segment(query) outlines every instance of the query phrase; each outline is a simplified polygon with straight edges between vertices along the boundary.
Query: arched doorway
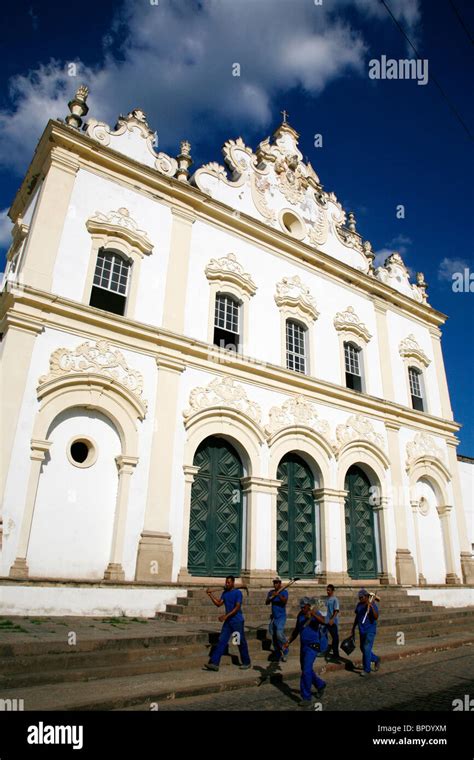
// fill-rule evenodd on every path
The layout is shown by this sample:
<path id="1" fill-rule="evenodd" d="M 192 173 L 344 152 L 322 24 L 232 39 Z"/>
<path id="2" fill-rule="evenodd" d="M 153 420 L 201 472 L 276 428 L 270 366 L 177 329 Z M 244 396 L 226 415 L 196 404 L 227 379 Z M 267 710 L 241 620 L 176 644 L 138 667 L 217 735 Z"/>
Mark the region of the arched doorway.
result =
<path id="1" fill-rule="evenodd" d="M 348 493 L 345 499 L 345 529 L 346 535 L 347 569 L 349 576 L 354 579 L 372 579 L 377 578 L 377 561 L 374 511 L 370 503 L 370 492 L 371 484 L 367 476 L 359 466 L 353 465 L 348 469 L 345 479 L 345 489 Z"/>
<path id="2" fill-rule="evenodd" d="M 75 579 L 102 579 L 109 561 L 113 534 L 118 478 L 115 457 L 121 453 L 120 438 L 114 425 L 108 417 L 98 411 L 81 408 L 69 408 L 57 415 L 47 432 L 51 444 L 50 453 L 42 468 L 36 497 L 27 557 L 30 576 Z"/>
<path id="3" fill-rule="evenodd" d="M 200 468 L 192 483 L 188 560 L 188 570 L 192 575 L 203 576 L 224 576 L 229 574 L 240 575 L 241 569 L 242 539 L 242 492 L 241 479 L 244 473 L 240 457 L 231 444 L 223 438 L 209 437 L 202 442 L 195 453 L 193 465 Z"/>
<path id="4" fill-rule="evenodd" d="M 283 577 L 291 577 L 298 576 L 304 578 L 315 577 L 316 551 L 315 508 L 313 491 L 315 486 L 313 474 L 303 458 L 292 452 L 283 457 L 279 464 L 277 472 L 277 479 L 283 482 L 278 490 L 277 505 L 277 567 L 279 575 Z"/>

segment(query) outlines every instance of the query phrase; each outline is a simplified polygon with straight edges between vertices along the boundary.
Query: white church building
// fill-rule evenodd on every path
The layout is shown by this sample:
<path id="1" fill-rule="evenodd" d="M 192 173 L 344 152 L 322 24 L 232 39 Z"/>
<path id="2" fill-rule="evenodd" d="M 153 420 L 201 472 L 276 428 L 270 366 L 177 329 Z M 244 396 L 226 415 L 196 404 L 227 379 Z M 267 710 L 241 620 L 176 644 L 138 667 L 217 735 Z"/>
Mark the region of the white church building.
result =
<path id="1" fill-rule="evenodd" d="M 224 165 L 209 163 L 191 173 L 191 145 L 184 140 L 176 158 L 154 149 L 155 137 L 141 109 L 120 117 L 115 127 L 86 117 L 88 88 L 80 87 L 70 104 L 66 120 L 49 120 L 9 212 L 14 227 L 1 294 L 2 418 L 0 545 L 0 576 L 6 581 L 150 585 L 200 584 L 230 573 L 254 584 L 267 583 L 276 574 L 324 584 L 474 585 L 474 564 L 456 450 L 460 425 L 453 420 L 441 346 L 441 328 L 447 317 L 430 305 L 422 272 L 413 284 L 398 252 L 374 269 L 372 245 L 358 233 L 353 213 L 346 214 L 334 193 L 326 191 L 298 148 L 298 134 L 286 120 L 254 150 L 238 138 L 223 145 Z"/>

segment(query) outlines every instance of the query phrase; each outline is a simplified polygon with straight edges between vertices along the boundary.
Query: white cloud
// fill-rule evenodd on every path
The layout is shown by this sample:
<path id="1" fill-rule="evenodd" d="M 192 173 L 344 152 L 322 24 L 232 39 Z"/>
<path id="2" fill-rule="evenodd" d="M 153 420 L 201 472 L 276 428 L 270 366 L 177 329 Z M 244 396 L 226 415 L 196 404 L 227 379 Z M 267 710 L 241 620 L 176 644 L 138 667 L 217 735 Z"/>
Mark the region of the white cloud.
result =
<path id="1" fill-rule="evenodd" d="M 441 262 L 438 271 L 438 279 L 442 281 L 447 281 L 451 282 L 453 274 L 460 273 L 464 273 L 465 268 L 469 269 L 469 262 L 465 260 L 446 257 Z"/>
<path id="2" fill-rule="evenodd" d="M 67 62 L 52 60 L 42 63 L 36 70 L 14 77 L 10 82 L 11 110 L 0 112 L 0 128 L 3 138 L 0 150 L 0 164 L 22 171 L 48 119 L 66 116 L 69 99 L 82 81 L 90 87 L 90 116 L 114 124 L 118 114 L 139 106 L 146 111 L 152 128 L 158 130 L 161 148 L 176 149 L 180 138 L 204 140 L 211 124 L 225 125 L 231 137 L 241 132 L 242 126 L 256 133 L 271 123 L 272 110 L 284 108 L 283 94 L 293 88 L 301 88 L 311 95 L 317 95 L 333 80 L 349 73 L 364 75 L 367 46 L 362 30 L 343 22 L 344 11 L 351 6 L 357 11 L 354 24 L 376 18 L 379 22 L 393 23 L 384 9 L 375 0 L 338 0 L 318 6 L 306 0 L 187 0 L 185 12 L 181 1 L 171 0 L 155 5 L 124 0 L 103 40 L 102 60 L 89 69 L 77 61 L 78 78 L 68 77 Z M 410 27 L 419 23 L 419 0 L 391 0 L 393 12 Z M 241 77 L 232 76 L 233 63 L 240 63 Z"/>
<path id="3" fill-rule="evenodd" d="M 9 249 L 11 242 L 11 234 L 12 224 L 7 214 L 8 209 L 6 208 L 0 211 L 0 248 L 5 249 Z"/>
<path id="4" fill-rule="evenodd" d="M 382 249 L 375 251 L 374 266 L 376 267 L 384 265 L 385 259 L 395 251 L 397 251 L 404 258 L 408 253 L 408 248 L 412 243 L 412 239 L 402 234 L 399 234 L 391 239 Z M 409 267 L 406 268 L 410 271 Z"/>

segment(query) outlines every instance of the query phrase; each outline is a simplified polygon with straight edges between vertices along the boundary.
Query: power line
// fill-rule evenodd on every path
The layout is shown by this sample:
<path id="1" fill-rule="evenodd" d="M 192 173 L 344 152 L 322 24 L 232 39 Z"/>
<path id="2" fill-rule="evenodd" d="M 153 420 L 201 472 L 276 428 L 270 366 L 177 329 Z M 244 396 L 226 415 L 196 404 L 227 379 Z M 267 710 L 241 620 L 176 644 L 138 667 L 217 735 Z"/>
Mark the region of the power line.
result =
<path id="1" fill-rule="evenodd" d="M 453 0 L 449 0 L 451 6 L 460 24 L 464 30 L 469 39 L 472 45 L 473 43 L 474 45 L 474 39 L 462 18 L 459 12 L 454 4 Z"/>
<path id="2" fill-rule="evenodd" d="M 451 110 L 456 117 L 471 140 L 474 138 L 460 114 L 450 100 L 442 87 L 434 75 L 431 73 L 431 78 L 437 87 L 441 94 L 448 104 Z M 421 59 L 421 56 L 392 12 L 385 0 L 380 0 L 380 1 L 386 9 L 395 24 L 403 36 L 415 53 L 418 59 Z"/>

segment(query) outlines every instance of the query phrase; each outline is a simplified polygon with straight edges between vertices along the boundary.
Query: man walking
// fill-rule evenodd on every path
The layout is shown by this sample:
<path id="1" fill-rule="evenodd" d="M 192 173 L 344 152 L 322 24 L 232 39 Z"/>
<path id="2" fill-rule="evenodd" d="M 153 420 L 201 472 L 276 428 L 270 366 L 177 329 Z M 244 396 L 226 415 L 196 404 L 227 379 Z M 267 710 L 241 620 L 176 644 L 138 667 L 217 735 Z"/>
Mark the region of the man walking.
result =
<path id="1" fill-rule="evenodd" d="M 251 668 L 251 663 L 247 644 L 244 631 L 244 618 L 242 612 L 242 592 L 235 588 L 235 576 L 227 576 L 225 580 L 225 587 L 224 591 L 221 595 L 220 599 L 216 599 L 209 588 L 206 592 L 215 606 L 220 607 L 224 604 L 226 612 L 218 618 L 223 624 L 218 642 L 210 658 L 209 663 L 204 666 L 203 670 L 218 671 L 220 660 L 227 646 L 231 636 L 238 645 L 242 663 L 239 669 L 244 670 Z"/>
<path id="2" fill-rule="evenodd" d="M 276 659 L 276 661 L 286 662 L 286 639 L 284 631 L 286 622 L 286 607 L 288 600 L 288 591 L 282 590 L 282 580 L 277 576 L 273 581 L 273 589 L 268 592 L 265 604 L 267 605 L 271 604 L 272 610 L 270 619 L 269 630 L 273 642 Z"/>
<path id="3" fill-rule="evenodd" d="M 330 656 L 331 648 L 333 660 L 339 661 L 339 633 L 338 626 L 339 602 L 335 594 L 335 588 L 333 584 L 328 584 L 327 589 L 327 605 L 326 620 L 327 628 L 331 636 L 331 644 L 327 650 L 326 657 Z"/>
<path id="4" fill-rule="evenodd" d="M 300 635 L 300 659 L 301 671 L 300 686 L 301 700 L 298 706 L 305 707 L 310 707 L 313 703 L 311 691 L 312 684 L 317 688 L 317 697 L 321 697 L 327 684 L 313 671 L 313 665 L 319 653 L 324 651 L 327 646 L 327 642 L 324 626 L 325 620 L 320 611 L 311 610 L 315 600 L 304 596 L 300 601 L 300 612 L 297 617 L 296 625 L 287 644 L 291 643 Z"/>
<path id="5" fill-rule="evenodd" d="M 359 590 L 359 601 L 355 609 L 355 617 L 352 629 L 352 636 L 355 636 L 355 627 L 358 625 L 360 637 L 360 647 L 363 657 L 363 669 L 359 676 L 366 676 L 370 674 L 371 670 L 371 662 L 375 663 L 374 670 L 378 671 L 380 667 L 381 658 L 375 655 L 372 650 L 377 628 L 377 622 L 379 615 L 378 608 L 375 602 L 369 600 L 369 594 L 366 589 Z"/>

